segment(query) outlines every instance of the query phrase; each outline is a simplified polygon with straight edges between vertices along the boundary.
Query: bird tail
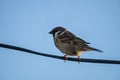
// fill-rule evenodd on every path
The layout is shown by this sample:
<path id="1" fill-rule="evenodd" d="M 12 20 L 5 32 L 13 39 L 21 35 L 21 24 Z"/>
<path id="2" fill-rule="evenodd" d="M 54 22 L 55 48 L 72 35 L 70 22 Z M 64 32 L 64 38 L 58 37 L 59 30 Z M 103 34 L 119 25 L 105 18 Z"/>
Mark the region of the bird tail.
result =
<path id="1" fill-rule="evenodd" d="M 102 52 L 104 51 L 91 47 L 89 47 L 90 50 L 99 51 L 97 52 Z"/>

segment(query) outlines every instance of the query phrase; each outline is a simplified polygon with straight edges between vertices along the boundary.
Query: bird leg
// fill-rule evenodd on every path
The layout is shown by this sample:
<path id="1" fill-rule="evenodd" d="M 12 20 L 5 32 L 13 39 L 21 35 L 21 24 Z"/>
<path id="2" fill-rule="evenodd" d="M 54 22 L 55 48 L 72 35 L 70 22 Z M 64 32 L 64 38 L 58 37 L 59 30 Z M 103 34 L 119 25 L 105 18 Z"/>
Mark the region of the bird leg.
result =
<path id="1" fill-rule="evenodd" d="M 67 55 L 64 55 L 64 61 L 65 63 L 68 58 Z"/>
<path id="2" fill-rule="evenodd" d="M 80 56 L 83 51 L 79 51 L 77 52 L 78 60 L 79 65 L 80 63 Z"/>
<path id="3" fill-rule="evenodd" d="M 78 56 L 78 62 L 80 65 L 80 56 Z"/>

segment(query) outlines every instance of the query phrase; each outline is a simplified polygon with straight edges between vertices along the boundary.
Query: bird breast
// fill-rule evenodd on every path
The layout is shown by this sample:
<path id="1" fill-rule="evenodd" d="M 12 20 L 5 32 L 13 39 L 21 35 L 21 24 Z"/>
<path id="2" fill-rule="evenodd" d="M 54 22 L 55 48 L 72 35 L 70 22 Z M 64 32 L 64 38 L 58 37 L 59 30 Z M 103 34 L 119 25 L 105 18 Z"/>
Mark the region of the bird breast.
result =
<path id="1" fill-rule="evenodd" d="M 71 44 L 62 42 L 58 39 L 55 39 L 55 44 L 58 49 L 65 54 L 70 55 L 77 55 L 72 53 L 77 51 L 75 51 L 76 47 L 75 49 L 76 46 Z"/>

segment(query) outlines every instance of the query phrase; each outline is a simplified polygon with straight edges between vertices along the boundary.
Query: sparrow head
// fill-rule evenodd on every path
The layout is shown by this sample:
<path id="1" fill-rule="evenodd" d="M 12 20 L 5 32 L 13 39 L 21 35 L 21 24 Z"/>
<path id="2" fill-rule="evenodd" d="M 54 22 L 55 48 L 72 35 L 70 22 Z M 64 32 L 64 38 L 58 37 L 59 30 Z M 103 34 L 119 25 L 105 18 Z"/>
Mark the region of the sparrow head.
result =
<path id="1" fill-rule="evenodd" d="M 66 29 L 60 26 L 56 27 L 49 32 L 49 34 L 51 34 L 55 35 L 56 32 L 59 34 L 65 31 L 66 31 Z"/>

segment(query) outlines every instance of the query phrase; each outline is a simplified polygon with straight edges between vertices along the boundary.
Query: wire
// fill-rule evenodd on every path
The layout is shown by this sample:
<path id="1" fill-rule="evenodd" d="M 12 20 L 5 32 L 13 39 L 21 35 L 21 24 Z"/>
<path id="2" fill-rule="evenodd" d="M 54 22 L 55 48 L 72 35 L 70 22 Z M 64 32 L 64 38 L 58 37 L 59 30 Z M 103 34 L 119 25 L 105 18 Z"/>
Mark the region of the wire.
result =
<path id="1" fill-rule="evenodd" d="M 64 57 L 63 56 L 59 56 L 50 54 L 42 53 L 31 50 L 20 47 L 15 46 L 6 44 L 0 43 L 0 47 L 5 48 L 16 50 L 30 53 L 43 56 L 54 58 L 64 60 Z M 81 62 L 95 63 L 99 63 L 110 64 L 120 64 L 120 61 L 118 60 L 109 60 L 97 59 L 93 59 L 81 58 L 80 61 Z M 78 59 L 76 58 L 67 57 L 69 58 L 66 60 L 71 61 L 78 61 Z"/>

